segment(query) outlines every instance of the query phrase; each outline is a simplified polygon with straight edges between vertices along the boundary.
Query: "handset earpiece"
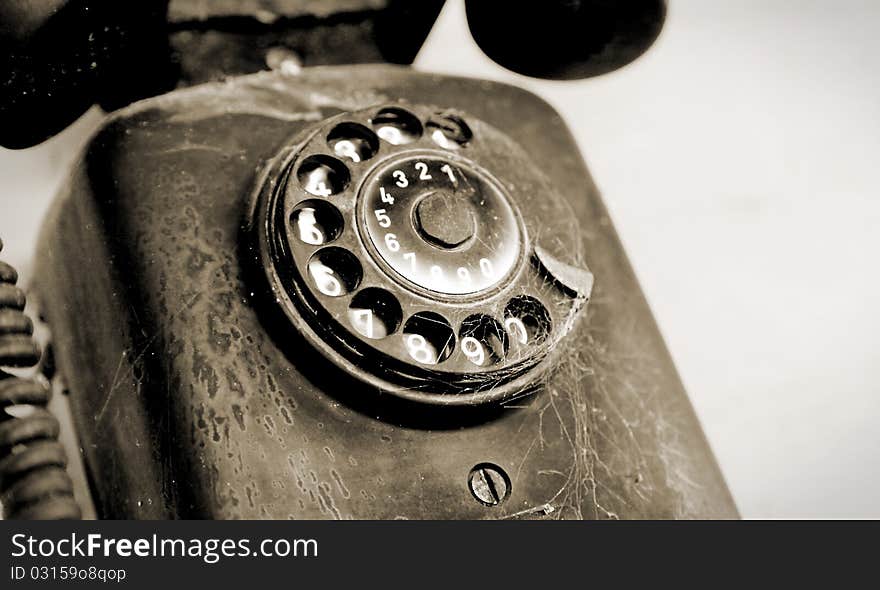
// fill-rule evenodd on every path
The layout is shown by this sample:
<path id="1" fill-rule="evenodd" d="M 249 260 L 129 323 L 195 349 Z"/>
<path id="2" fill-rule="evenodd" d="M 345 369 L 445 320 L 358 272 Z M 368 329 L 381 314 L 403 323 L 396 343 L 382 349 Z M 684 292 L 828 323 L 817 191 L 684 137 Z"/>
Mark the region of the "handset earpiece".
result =
<path id="1" fill-rule="evenodd" d="M 466 7 L 469 28 L 476 42 L 489 57 L 499 64 L 515 72 L 532 77 L 563 80 L 579 79 L 607 73 L 630 63 L 650 47 L 659 35 L 666 15 L 666 0 L 467 0 Z"/>

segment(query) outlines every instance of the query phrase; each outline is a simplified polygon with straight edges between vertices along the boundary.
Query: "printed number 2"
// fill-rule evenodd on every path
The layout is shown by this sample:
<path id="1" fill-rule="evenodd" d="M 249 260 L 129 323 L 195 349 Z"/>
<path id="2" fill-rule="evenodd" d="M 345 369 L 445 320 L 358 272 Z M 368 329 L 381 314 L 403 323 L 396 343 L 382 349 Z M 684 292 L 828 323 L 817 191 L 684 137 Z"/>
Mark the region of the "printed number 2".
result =
<path id="1" fill-rule="evenodd" d="M 423 162 L 416 162 L 414 166 L 417 171 L 419 171 L 419 180 L 429 180 L 433 178 L 428 172 L 428 165 Z"/>

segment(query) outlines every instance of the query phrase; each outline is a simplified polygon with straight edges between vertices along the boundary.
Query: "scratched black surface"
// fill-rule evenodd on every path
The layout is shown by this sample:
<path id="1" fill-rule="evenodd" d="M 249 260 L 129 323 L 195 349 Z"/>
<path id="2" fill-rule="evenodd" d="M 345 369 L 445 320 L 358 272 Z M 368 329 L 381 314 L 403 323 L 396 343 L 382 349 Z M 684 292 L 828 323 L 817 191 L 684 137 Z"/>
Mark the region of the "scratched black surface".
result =
<path id="1" fill-rule="evenodd" d="M 100 514 L 110 518 L 683 518 L 736 516 L 736 511 L 592 180 L 565 125 L 546 103 L 520 89 L 496 83 L 428 75 L 387 65 L 311 69 L 294 79 L 266 73 L 193 88 L 138 103 L 116 114 L 93 141 L 46 225 L 36 283 L 57 344 L 59 365 L 69 384 L 73 409 Z M 515 136 L 575 211 L 585 258 L 597 280 L 588 312 L 568 339 L 558 367 L 537 396 L 485 419 L 433 426 L 394 419 L 392 411 L 380 421 L 366 408 L 343 400 L 358 397 L 358 391 L 321 392 L 310 354 L 294 337 L 287 341 L 266 329 L 266 317 L 255 312 L 258 287 L 246 271 L 241 229 L 256 172 L 296 131 L 331 114 L 398 98 L 459 108 Z M 466 486 L 470 466 L 487 461 L 500 465 L 510 473 L 513 493 L 503 505 L 488 508 L 474 501 Z"/>

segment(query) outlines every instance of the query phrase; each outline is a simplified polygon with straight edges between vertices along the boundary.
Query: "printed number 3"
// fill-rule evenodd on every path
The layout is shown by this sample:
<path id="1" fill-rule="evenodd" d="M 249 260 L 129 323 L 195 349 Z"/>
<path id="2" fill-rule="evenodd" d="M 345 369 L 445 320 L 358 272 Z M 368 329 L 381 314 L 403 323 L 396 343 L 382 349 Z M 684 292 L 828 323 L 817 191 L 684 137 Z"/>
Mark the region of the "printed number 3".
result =
<path id="1" fill-rule="evenodd" d="M 404 188 L 408 186 L 408 180 L 404 172 L 400 170 L 393 170 L 392 175 L 396 180 L 395 184 L 399 187 Z"/>

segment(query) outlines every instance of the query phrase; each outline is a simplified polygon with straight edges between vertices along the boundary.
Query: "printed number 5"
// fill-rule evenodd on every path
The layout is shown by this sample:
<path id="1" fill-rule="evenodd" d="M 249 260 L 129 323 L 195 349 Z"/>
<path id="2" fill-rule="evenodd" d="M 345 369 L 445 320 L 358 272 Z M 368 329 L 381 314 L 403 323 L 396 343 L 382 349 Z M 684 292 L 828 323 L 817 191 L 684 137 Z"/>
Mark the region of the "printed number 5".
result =
<path id="1" fill-rule="evenodd" d="M 391 226 L 391 220 L 387 214 L 385 209 L 375 209 L 374 213 L 381 228 L 387 228 Z"/>
<path id="2" fill-rule="evenodd" d="M 334 271 L 325 265 L 319 264 L 313 264 L 310 269 L 313 277 L 319 290 L 324 294 L 328 296 L 335 297 L 341 295 L 343 290 L 341 282 L 334 275 Z"/>

